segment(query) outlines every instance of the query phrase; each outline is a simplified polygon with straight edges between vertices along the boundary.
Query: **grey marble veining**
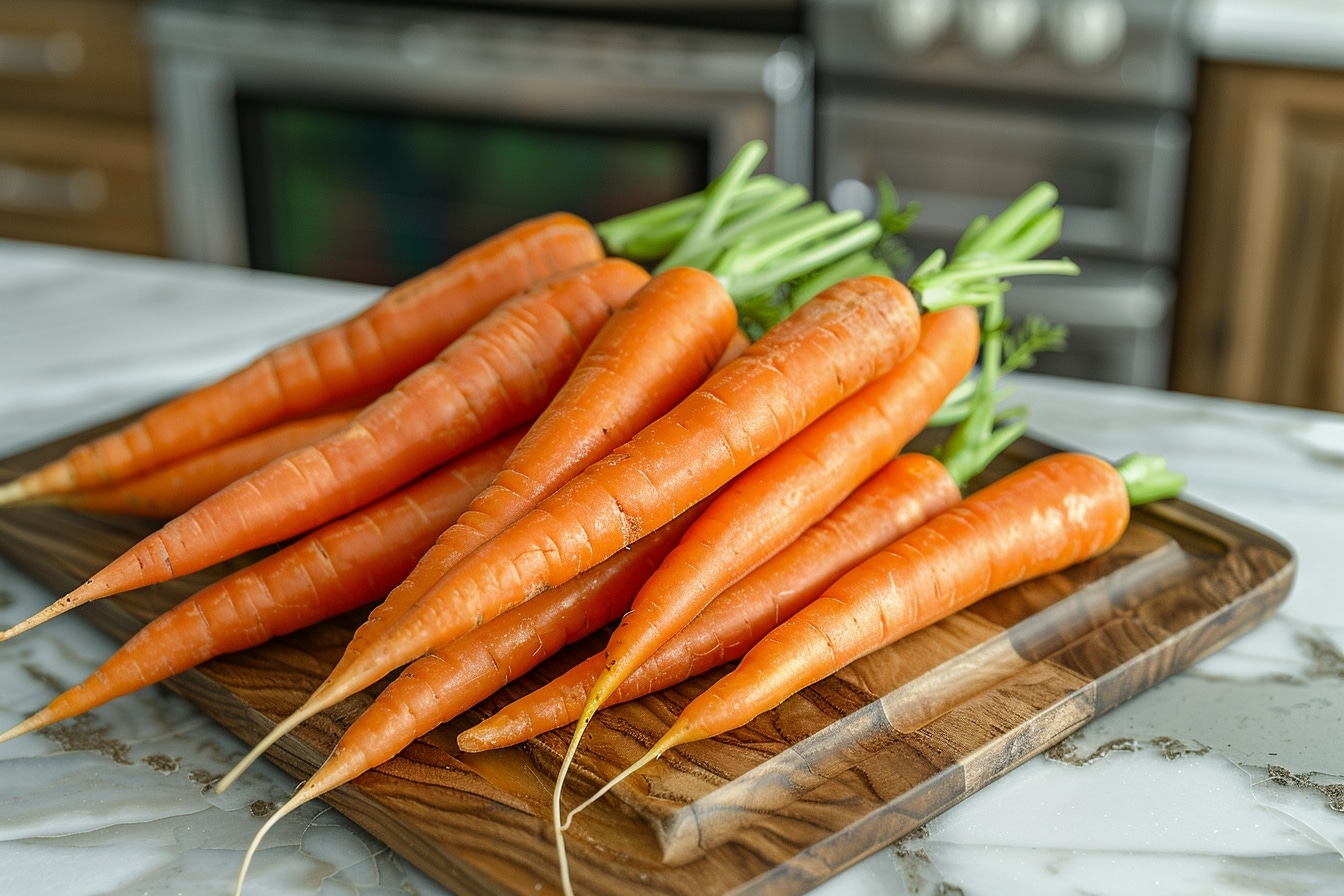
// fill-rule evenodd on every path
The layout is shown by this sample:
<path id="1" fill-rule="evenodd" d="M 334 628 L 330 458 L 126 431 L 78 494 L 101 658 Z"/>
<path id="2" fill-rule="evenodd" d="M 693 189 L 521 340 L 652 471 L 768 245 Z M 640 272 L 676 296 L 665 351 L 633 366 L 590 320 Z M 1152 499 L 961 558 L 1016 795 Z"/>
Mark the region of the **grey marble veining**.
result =
<path id="1" fill-rule="evenodd" d="M 901 840 L 816 889 L 827 896 L 914 894 L 1283 894 L 1344 892 L 1344 752 L 1336 746 L 1344 721 L 1344 416 L 1020 375 L 1013 382 L 1032 410 L 1034 435 L 1115 459 L 1134 450 L 1159 454 L 1190 476 L 1190 499 L 1251 523 L 1291 545 L 1300 562 L 1296 582 L 1280 613 L 1230 646 L 1114 710 Z M 5 894 L 198 894 L 231 892 L 241 855 L 264 817 L 296 784 L 266 762 L 222 796 L 208 786 L 245 752 L 242 744 L 164 688 L 152 688 L 45 731 L 0 744 L 0 880 Z M 0 452 L 7 455 L 224 372 L 274 342 L 353 312 L 371 298 L 368 288 L 0 242 Z M 319 802 L 281 821 L 252 866 L 246 893 L 339 896 L 447 892 Z M 0 727 L 14 724 L 93 669 L 116 645 L 75 616 L 63 616 L 0 648 Z M 0 562 L 0 623 L 17 622 L 55 597 Z"/>

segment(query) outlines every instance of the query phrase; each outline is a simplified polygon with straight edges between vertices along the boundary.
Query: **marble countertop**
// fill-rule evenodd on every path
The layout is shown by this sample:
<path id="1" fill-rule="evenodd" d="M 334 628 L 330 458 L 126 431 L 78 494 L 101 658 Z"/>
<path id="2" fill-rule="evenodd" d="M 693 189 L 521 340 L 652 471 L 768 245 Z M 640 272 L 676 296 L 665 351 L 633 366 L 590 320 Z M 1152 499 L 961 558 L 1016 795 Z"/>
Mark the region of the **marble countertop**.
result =
<path id="1" fill-rule="evenodd" d="M 1193 42 L 1204 57 L 1246 62 L 1339 69 L 1344 67 L 1344 3 L 1335 0 L 1192 0 L 1189 22 Z"/>
<path id="2" fill-rule="evenodd" d="M 1282 610 L 1245 637 L 1099 719 L 909 835 L 816 889 L 825 896 L 913 894 L 1270 894 L 1344 892 L 1344 753 L 1337 747 L 1344 720 L 1344 606 L 1338 584 L 1344 571 L 1344 416 L 1026 375 L 1017 376 L 1018 395 L 1033 407 L 1033 434 L 1114 458 L 1135 450 L 1158 453 L 1189 475 L 1191 499 L 1251 523 L 1293 547 L 1300 569 Z M 286 797 L 296 783 L 268 764 L 220 797 L 205 785 L 241 757 L 245 745 L 165 689 L 157 686 L 67 723 L 0 745 L 0 880 L 7 895 L 230 893 L 242 853 L 269 808 Z M 355 311 L 375 294 L 366 287 L 0 241 L 0 456 L 48 441 L 225 372 L 269 345 Z M 249 873 L 248 894 L 437 895 L 447 891 L 320 802 L 282 820 Z M 73 613 L 0 647 L 0 728 L 14 724 L 91 671 L 116 645 Z M 0 625 L 20 620 L 56 597 L 0 562 Z"/>

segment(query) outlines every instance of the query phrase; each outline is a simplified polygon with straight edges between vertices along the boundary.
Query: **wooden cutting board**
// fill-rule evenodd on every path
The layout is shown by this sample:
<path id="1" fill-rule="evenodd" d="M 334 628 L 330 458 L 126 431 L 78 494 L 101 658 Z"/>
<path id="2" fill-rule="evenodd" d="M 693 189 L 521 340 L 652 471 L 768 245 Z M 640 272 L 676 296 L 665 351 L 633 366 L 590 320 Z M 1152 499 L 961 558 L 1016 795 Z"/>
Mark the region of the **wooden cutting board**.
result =
<path id="1" fill-rule="evenodd" d="M 572 878 L 582 894 L 788 894 L 804 892 L 907 833 L 1103 713 L 1229 642 L 1264 620 L 1287 595 L 1296 564 L 1290 550 L 1260 532 L 1182 500 L 1139 508 L 1123 541 L 1103 557 L 993 596 L 849 667 L 725 737 L 673 750 L 578 817 L 566 837 Z M 507 750 L 475 755 L 458 753 L 454 735 L 486 713 L 602 646 L 591 638 L 544 665 L 477 709 L 408 747 L 398 758 L 331 794 L 328 802 L 461 896 L 560 892 L 550 819 L 550 786 L 568 742 L 569 728 Z M 303 701 L 335 661 L 358 618 L 343 618 L 245 652 L 218 659 L 167 684 L 251 744 Z M 35 508 L 0 511 L 0 553 L 58 594 L 66 592 L 155 527 L 142 521 Z M 641 755 L 709 678 L 599 714 L 571 771 L 567 805 L 573 804 Z M 82 608 L 90 622 L 124 640 L 154 615 L 236 564 Z M 309 776 L 369 697 L 363 694 L 302 726 L 271 750 L 272 760 L 298 779 Z M 980 479 L 979 485 L 1053 449 L 1023 438 Z M 71 438 L 0 463 L 1 481 L 64 451 Z"/>

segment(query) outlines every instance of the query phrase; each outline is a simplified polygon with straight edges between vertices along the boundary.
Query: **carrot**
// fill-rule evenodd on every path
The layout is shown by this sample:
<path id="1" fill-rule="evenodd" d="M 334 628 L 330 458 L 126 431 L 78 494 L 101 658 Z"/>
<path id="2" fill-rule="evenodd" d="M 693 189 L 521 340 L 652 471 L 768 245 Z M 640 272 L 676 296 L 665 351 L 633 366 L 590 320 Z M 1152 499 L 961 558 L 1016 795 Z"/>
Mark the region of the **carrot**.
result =
<path id="1" fill-rule="evenodd" d="M 611 622 L 625 610 L 639 585 L 679 539 L 698 509 L 694 509 L 577 577 L 483 624 L 450 644 L 415 661 L 384 688 L 346 730 L 325 762 L 262 826 L 245 855 L 235 894 L 240 893 L 249 862 L 262 838 L 282 816 L 391 759 L 418 737 L 453 719 L 570 644 Z"/>
<path id="2" fill-rule="evenodd" d="M 826 516 L 857 487 L 890 460 L 917 434 L 975 363 L 980 335 L 977 312 L 966 306 L 924 316 L 916 349 L 895 367 L 837 405 L 741 475 L 717 498 L 643 587 L 608 642 L 606 667 L 594 684 L 578 722 L 557 783 L 557 800 L 567 771 L 589 721 L 621 683 L 721 592 Z"/>
<path id="3" fill-rule="evenodd" d="M 719 735 L 743 725 L 858 658 L 936 622 L 982 598 L 1023 581 L 1063 569 L 1104 552 L 1117 542 L 1129 523 L 1131 504 L 1174 495 L 1185 479 L 1167 472 L 1151 458 L 1131 458 L 1115 467 L 1092 456 L 1067 452 L 1051 455 L 1027 465 L 976 492 L 857 566 L 746 653 L 738 665 L 690 702 L 670 728 L 649 751 L 580 806 L 579 810 L 634 772 L 676 746 Z"/>
<path id="4" fill-rule="evenodd" d="M 982 388 L 984 374 L 969 402 L 958 399 L 956 413 L 963 422 L 953 433 L 956 443 L 938 446 L 938 460 L 918 455 L 899 456 L 853 492 L 833 513 L 719 595 L 617 687 L 603 705 L 628 700 L 740 657 L 767 629 L 793 613 L 833 579 L 866 555 L 907 531 L 919 511 L 932 515 L 960 496 L 960 489 L 1026 429 L 1021 408 L 993 416 L 982 413 L 982 405 L 994 406 L 996 390 Z M 805 458 L 823 458 L 825 441 L 806 442 L 843 409 L 865 398 L 878 400 L 884 380 L 907 388 L 906 405 L 890 404 L 888 418 L 905 411 L 916 421 L 925 417 L 974 355 L 975 326 L 972 310 L 955 308 L 923 317 L 920 342 L 912 356 L 791 441 L 784 448 L 806 447 Z M 581 718 L 587 692 L 597 683 L 608 655 L 603 653 L 462 735 L 464 750 L 509 744 Z M 1037 322 L 1011 338 L 1011 367 L 1029 366 L 1036 351 L 1054 348 L 1060 333 Z M 751 518 L 732 511 L 726 515 L 755 541 L 762 534 Z M 749 547 L 721 538 L 718 548 L 754 563 Z M 770 468 L 765 462 L 740 477 L 735 486 Z M 868 443 L 855 430 L 852 448 L 861 454 Z M 921 390 L 927 394 L 922 402 L 915 399 Z M 831 437 L 847 432 L 839 428 Z"/>
<path id="5" fill-rule="evenodd" d="M 352 395 L 387 389 L 428 361 L 493 308 L 516 293 L 554 275 L 604 257 L 602 246 L 591 226 L 571 214 L 557 213 L 520 223 L 392 289 L 359 315 L 270 351 L 244 369 L 153 409 L 126 427 L 75 448 L 64 457 L 0 487 L 0 505 L 37 494 L 94 487 L 120 480 L 292 417 L 320 411 Z"/>
<path id="6" fill-rule="evenodd" d="M 609 453 L 700 385 L 734 342 L 736 315 L 731 298 L 710 274 L 693 268 L 676 268 L 652 278 L 600 331 L 560 392 L 531 428 L 494 482 L 475 498 L 460 519 L 444 533 L 408 577 L 373 612 L 346 653 L 353 658 L 363 641 L 381 634 L 465 555 L 518 519 L 588 465 Z"/>
<path id="7" fill-rule="evenodd" d="M 685 681 L 741 657 L 754 643 L 821 593 L 840 576 L 884 546 L 961 500 L 961 491 L 944 466 L 927 454 L 900 454 L 852 494 L 827 517 L 717 597 L 619 686 L 603 707 L 632 700 Z M 475 752 L 513 745 L 578 720 L 590 690 L 605 665 L 606 653 L 598 653 L 458 735 L 459 749 Z"/>
<path id="8" fill-rule="evenodd" d="M 924 316 L 917 348 L 894 368 L 836 406 L 741 475 L 709 507 L 643 588 L 608 644 L 608 668 L 594 695 L 594 708 L 610 696 L 610 691 L 719 593 L 821 520 L 922 430 L 949 393 L 972 369 L 979 347 L 979 325 L 974 309 L 963 307 Z"/>
<path id="9" fill-rule="evenodd" d="M 493 477 L 523 433 L 517 429 L 439 469 L 394 494 L 327 525 L 296 542 L 204 588 L 150 622 L 123 645 L 85 681 L 59 695 L 47 707 L 0 736 L 0 742 L 74 716 L 226 653 L 237 652 L 375 601 L 405 575 L 436 536 Z"/>
<path id="10" fill-rule="evenodd" d="M 70 609 L 96 599 L 196 571 L 249 550 L 297 535 L 367 504 L 447 460 L 537 416 L 556 393 L 599 328 L 649 277 L 634 263 L 611 258 L 557 278 L 506 301 L 426 365 L 362 411 L 347 428 L 333 436 L 289 454 L 227 487 L 142 540 L 74 591 L 0 635 L 1 641 Z"/>
<path id="11" fill-rule="evenodd" d="M 850 254 L 877 239 L 881 231 L 869 222 L 855 223 L 851 216 L 830 220 L 810 213 L 805 227 L 795 221 L 761 220 L 758 207 L 733 215 L 734 205 L 751 185 L 746 176 L 764 153 L 764 145 L 756 141 L 743 147 L 726 170 L 703 195 L 700 211 L 685 239 L 697 241 L 697 255 L 709 252 L 712 246 L 723 255 L 723 263 L 710 266 L 712 273 L 660 264 L 654 284 L 670 277 L 723 297 L 713 299 L 720 308 L 708 314 L 727 323 L 727 302 L 732 288 L 748 296 L 761 289 L 774 293 L 782 280 L 805 273 L 824 279 L 813 267 L 823 267 L 838 254 Z M 623 395 L 639 413 L 626 412 L 627 426 L 611 423 L 579 440 L 594 449 L 579 456 L 557 456 L 553 451 L 528 462 L 534 476 L 545 475 L 546 489 L 536 484 L 525 487 L 530 501 L 517 501 L 510 494 L 518 488 L 511 471 L 504 474 L 506 490 L 484 496 L 464 521 L 446 534 L 414 572 L 372 614 L 353 639 L 328 681 L 342 678 L 370 644 L 382 635 L 469 551 L 509 524 L 585 465 L 615 447 L 635 429 L 652 421 L 651 404 L 635 397 L 641 387 L 625 364 L 616 382 L 589 396 L 579 376 L 573 395 L 559 396 L 548 411 L 557 420 L 576 414 L 581 420 L 594 420 L 594 406 L 617 406 L 616 399 Z M 640 327 L 611 337 L 624 343 L 620 351 L 638 359 L 657 378 L 669 350 L 675 358 L 677 327 L 655 328 L 659 338 L 653 343 L 639 341 Z M 274 728 L 218 783 L 221 790 L 286 732 L 323 706 L 314 700 Z M 746 333 L 739 333 L 720 357 L 721 363 L 745 350 Z M 761 320 L 773 323 L 792 312 L 793 307 L 775 310 Z M 731 234 L 717 228 L 717 223 L 732 218 Z M 574 428 L 566 426 L 565 436 L 573 440 Z M 751 248 L 744 258 L 732 250 Z M 768 201 L 763 205 L 777 210 L 783 207 Z M 731 294 L 733 304 L 742 300 L 738 294 Z M 660 347 L 658 356 L 650 355 L 653 346 Z M 734 285 L 726 293 L 722 280 Z M 538 421 L 539 432 L 551 430 Z M 570 399 L 586 403 L 570 407 Z M 609 421 L 620 419 L 602 412 Z"/>
<path id="12" fill-rule="evenodd" d="M 355 633 L 330 676 L 338 677 L 463 557 L 522 516 L 585 467 L 609 453 L 700 385 L 728 350 L 739 353 L 746 347 L 736 341 L 736 315 L 732 299 L 712 275 L 694 268 L 674 268 L 651 279 L 601 329 L 558 394 L 538 418 L 493 483 L 474 499 L 464 515 L 442 534 L 410 572 L 372 612 Z M 294 715 L 272 730 L 217 785 L 226 790 L 239 773 L 302 719 Z"/>
<path id="13" fill-rule="evenodd" d="M 910 294 L 892 279 L 874 277 L 847 281 L 830 289 L 784 320 L 670 411 L 607 456 L 585 469 L 517 522 L 464 558 L 375 643 L 370 645 L 340 678 L 329 677 L 293 716 L 306 719 L 368 686 L 389 672 L 454 639 L 483 622 L 592 567 L 688 510 L 835 404 L 890 367 L 912 349 L 919 318 Z"/>
<path id="14" fill-rule="evenodd" d="M 234 481 L 286 453 L 337 432 L 357 416 L 357 409 L 284 422 L 193 455 L 116 484 L 87 490 L 41 495 L 21 503 L 49 503 L 76 510 L 166 519 L 180 514 Z"/>

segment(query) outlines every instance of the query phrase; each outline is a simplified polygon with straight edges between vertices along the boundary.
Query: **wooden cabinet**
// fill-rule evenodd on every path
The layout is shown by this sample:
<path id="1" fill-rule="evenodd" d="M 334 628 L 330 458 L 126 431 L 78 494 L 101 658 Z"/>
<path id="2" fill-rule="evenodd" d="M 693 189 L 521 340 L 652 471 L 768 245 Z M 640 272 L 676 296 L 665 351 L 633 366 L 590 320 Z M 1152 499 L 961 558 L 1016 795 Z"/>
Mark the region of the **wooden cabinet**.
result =
<path id="1" fill-rule="evenodd" d="M 1170 382 L 1176 390 L 1344 412 L 1344 71 L 1323 71 L 1211 62 L 1202 71 L 1192 151 L 1189 190 Z"/>
<path id="2" fill-rule="evenodd" d="M 140 37 L 140 0 L 6 0 L 0 4 L 0 237 L 44 241 L 147 254 L 162 254 L 163 243 L 147 63 Z"/>

